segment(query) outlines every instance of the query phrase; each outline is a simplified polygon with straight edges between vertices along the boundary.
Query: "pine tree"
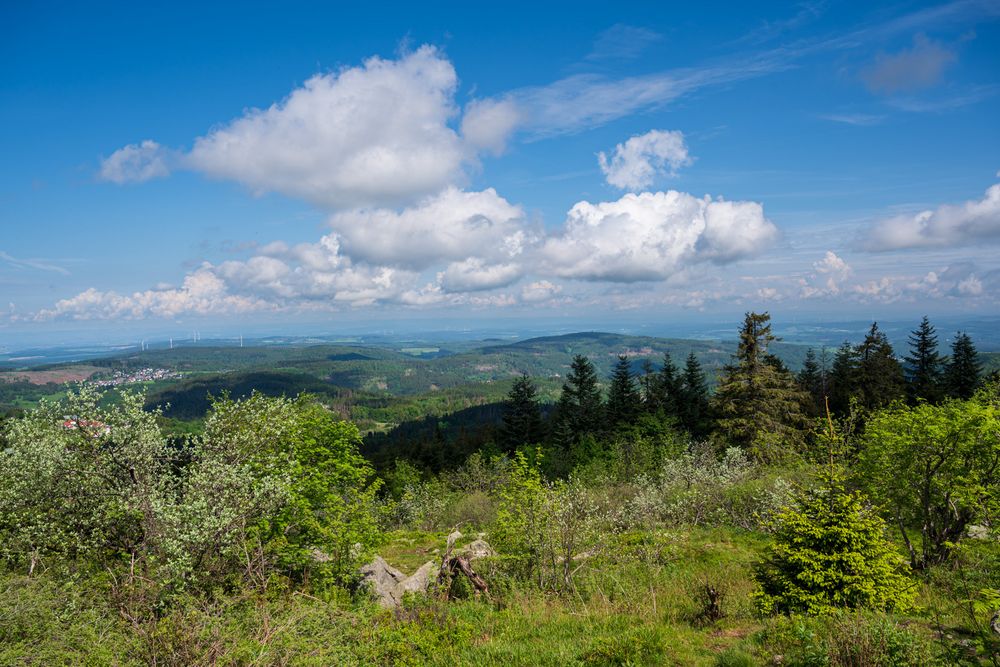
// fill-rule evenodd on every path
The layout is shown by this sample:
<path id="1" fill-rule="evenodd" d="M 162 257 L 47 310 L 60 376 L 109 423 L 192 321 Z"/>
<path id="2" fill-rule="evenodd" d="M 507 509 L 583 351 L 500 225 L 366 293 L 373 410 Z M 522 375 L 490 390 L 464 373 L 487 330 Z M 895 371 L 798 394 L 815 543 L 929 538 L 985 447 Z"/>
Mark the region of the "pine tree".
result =
<path id="1" fill-rule="evenodd" d="M 886 535 L 886 523 L 861 493 L 847 491 L 839 478 L 830 473 L 822 487 L 798 494 L 795 504 L 780 511 L 773 521 L 775 533 L 764 559 L 754 564 L 754 578 L 758 587 L 753 596 L 760 611 L 767 614 L 797 612 L 819 615 L 838 609 L 905 610 L 913 604 L 914 588 L 906 575 L 906 565 Z"/>
<path id="2" fill-rule="evenodd" d="M 778 459 L 785 450 L 799 447 L 803 440 L 806 421 L 801 408 L 804 397 L 794 378 L 767 349 L 775 339 L 771 332 L 770 315 L 751 312 L 747 314 L 741 331 L 738 349 L 733 361 L 725 366 L 724 373 L 715 397 L 719 417 L 717 425 L 733 444 L 749 450 L 760 460 Z"/>
<path id="3" fill-rule="evenodd" d="M 978 357 L 978 353 L 970 337 L 965 333 L 959 332 L 952 344 L 951 356 L 947 363 L 944 376 L 947 392 L 950 397 L 966 400 L 972 397 L 980 385 L 982 370 L 982 365 Z"/>
<path id="4" fill-rule="evenodd" d="M 865 339 L 856 349 L 858 361 L 858 386 L 860 403 L 866 409 L 873 410 L 883 407 L 903 397 L 905 392 L 905 383 L 902 367 L 895 357 L 893 349 L 884 332 L 878 329 L 877 323 L 873 323 Z"/>
<path id="5" fill-rule="evenodd" d="M 659 377 L 649 359 L 645 359 L 642 364 L 642 373 L 637 380 L 639 387 L 641 402 L 643 411 L 654 414 L 659 410 L 658 400 L 659 394 Z"/>
<path id="6" fill-rule="evenodd" d="M 566 421 L 565 425 L 571 438 L 575 441 L 584 435 L 601 431 L 604 424 L 604 407 L 595 369 L 587 357 L 577 354 L 572 360 L 571 369 L 562 388 L 562 392 L 557 407 L 557 418 Z"/>
<path id="7" fill-rule="evenodd" d="M 801 370 L 797 376 L 797 380 L 801 389 L 808 394 L 810 400 L 807 403 L 810 416 L 817 416 L 823 414 L 824 400 L 826 393 L 826 371 L 817 360 L 815 351 L 809 347 Z"/>
<path id="8" fill-rule="evenodd" d="M 533 382 L 527 375 L 523 375 L 516 379 L 504 403 L 503 420 L 499 435 L 499 442 L 501 450 L 507 453 L 512 453 L 522 446 L 539 443 L 542 439 L 542 424 L 541 413 L 537 397 L 537 390 Z"/>
<path id="9" fill-rule="evenodd" d="M 663 363 L 659 376 L 659 384 L 662 395 L 661 401 L 664 412 L 669 416 L 678 416 L 680 403 L 684 396 L 685 382 L 685 376 L 679 370 L 674 363 L 669 352 L 665 352 Z M 704 394 L 707 401 L 707 387 L 704 387 L 704 376 L 700 375 L 700 383 L 704 389 Z M 700 365 L 696 370 L 700 373 Z"/>
<path id="10" fill-rule="evenodd" d="M 677 413 L 681 424 L 694 438 L 702 438 L 708 435 L 710 428 L 711 413 L 708 388 L 705 376 L 700 363 L 693 351 L 687 357 L 683 374 L 679 388 L 677 404 Z"/>
<path id="11" fill-rule="evenodd" d="M 630 363 L 627 356 L 623 354 L 618 356 L 618 360 L 614 369 L 608 393 L 608 399 L 606 409 L 607 422 L 612 428 L 622 424 L 634 423 L 639 413 L 641 406 L 641 399 L 635 384 Z"/>
<path id="12" fill-rule="evenodd" d="M 942 377 L 942 359 L 938 352 L 938 340 L 934 328 L 930 323 L 928 317 L 924 316 L 919 326 L 909 337 L 910 355 L 905 358 L 907 365 L 907 393 L 911 403 L 916 403 L 919 399 L 932 403 L 937 403 L 943 398 Z"/>
<path id="13" fill-rule="evenodd" d="M 670 417 L 677 417 L 679 404 L 683 387 L 683 377 L 673 362 L 669 352 L 665 352 L 662 368 L 658 372 L 654 372 L 652 364 L 647 360 L 644 364 L 644 374 L 641 380 L 643 405 L 645 411 L 651 414 L 660 414 Z"/>
<path id="14" fill-rule="evenodd" d="M 829 403 L 831 411 L 838 415 L 845 415 L 849 412 L 851 398 L 858 393 L 858 361 L 856 348 L 846 341 L 837 349 L 828 379 Z"/>

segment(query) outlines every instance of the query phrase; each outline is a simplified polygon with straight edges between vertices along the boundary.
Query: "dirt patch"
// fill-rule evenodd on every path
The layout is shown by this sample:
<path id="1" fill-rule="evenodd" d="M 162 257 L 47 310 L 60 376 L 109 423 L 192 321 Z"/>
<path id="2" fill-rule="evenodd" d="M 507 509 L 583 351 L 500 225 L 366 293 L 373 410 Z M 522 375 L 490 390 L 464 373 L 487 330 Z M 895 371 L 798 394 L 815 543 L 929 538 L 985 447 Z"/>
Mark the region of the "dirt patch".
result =
<path id="1" fill-rule="evenodd" d="M 42 385 L 50 383 L 60 384 L 68 382 L 80 382 L 88 379 L 102 369 L 92 366 L 74 366 L 69 368 L 38 371 L 16 371 L 0 373 L 0 381 L 11 382 L 27 382 L 37 385 Z"/>

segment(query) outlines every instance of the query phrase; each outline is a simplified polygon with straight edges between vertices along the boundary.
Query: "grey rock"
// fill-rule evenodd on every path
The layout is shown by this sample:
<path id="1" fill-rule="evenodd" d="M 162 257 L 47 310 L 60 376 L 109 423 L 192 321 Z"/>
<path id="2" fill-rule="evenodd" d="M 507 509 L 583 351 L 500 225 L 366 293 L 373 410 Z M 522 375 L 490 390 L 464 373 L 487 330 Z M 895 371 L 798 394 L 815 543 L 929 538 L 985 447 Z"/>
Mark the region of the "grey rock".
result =
<path id="1" fill-rule="evenodd" d="M 388 608 L 395 607 L 398 603 L 396 592 L 399 585 L 406 577 L 401 572 L 390 565 L 380 556 L 376 556 L 371 562 L 361 567 L 360 572 L 362 576 L 362 586 L 366 586 L 381 606 Z"/>
<path id="2" fill-rule="evenodd" d="M 447 549 L 451 549 L 455 544 L 463 535 L 461 532 L 457 530 L 448 535 L 447 540 Z"/>
<path id="3" fill-rule="evenodd" d="M 414 573 L 399 583 L 396 590 L 397 597 L 400 601 L 406 592 L 422 593 L 427 591 L 436 580 L 439 567 L 434 561 L 429 561 L 423 565 Z"/>
<path id="4" fill-rule="evenodd" d="M 475 540 L 458 551 L 456 555 L 464 556 L 470 561 L 481 558 L 485 558 L 495 556 L 496 552 L 489 543 L 482 539 Z"/>
<path id="5" fill-rule="evenodd" d="M 983 540 L 987 540 L 991 538 L 991 534 L 992 532 L 989 527 L 981 525 L 969 525 L 966 530 L 967 535 L 970 539 Z"/>
<path id="6" fill-rule="evenodd" d="M 376 556 L 372 561 L 360 568 L 361 584 L 366 587 L 383 608 L 393 608 L 399 605 L 405 593 L 410 592 L 418 593 L 427 591 L 436 578 L 437 566 L 433 561 L 429 561 L 419 568 L 414 574 L 407 576 L 387 563 L 382 557 Z"/>

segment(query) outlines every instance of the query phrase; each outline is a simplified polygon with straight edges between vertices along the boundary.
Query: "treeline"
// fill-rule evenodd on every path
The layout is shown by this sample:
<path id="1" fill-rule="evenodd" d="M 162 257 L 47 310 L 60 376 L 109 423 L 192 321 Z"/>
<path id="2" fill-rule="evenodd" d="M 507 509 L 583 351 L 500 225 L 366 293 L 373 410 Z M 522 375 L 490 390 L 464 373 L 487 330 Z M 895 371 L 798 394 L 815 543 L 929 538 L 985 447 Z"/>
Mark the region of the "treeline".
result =
<path id="1" fill-rule="evenodd" d="M 510 454 L 523 447 L 540 446 L 547 458 L 549 473 L 564 474 L 595 459 L 621 457 L 617 444 L 627 440 L 634 451 L 637 442 L 658 450 L 681 441 L 713 441 L 721 448 L 736 445 L 763 461 L 774 461 L 809 445 L 817 418 L 862 420 L 862 415 L 901 401 L 913 406 L 923 403 L 938 404 L 947 399 L 970 399 L 983 382 L 982 365 L 972 339 L 961 331 L 954 337 L 949 356 L 941 355 L 936 331 L 926 316 L 909 337 L 909 352 L 900 360 L 884 332 L 874 322 L 864 339 L 856 345 L 846 342 L 831 356 L 827 349 L 809 349 L 802 369 L 794 375 L 769 348 L 774 341 L 769 313 L 748 313 L 740 330 L 738 348 L 732 360 L 722 368 L 715 392 L 710 392 L 705 372 L 693 353 L 679 366 L 668 352 L 657 369 L 648 360 L 637 374 L 628 356 L 620 355 L 605 392 L 591 360 L 582 355 L 575 356 L 555 407 L 548 412 L 539 402 L 535 382 L 525 375 L 516 380 L 503 406 L 500 428 L 481 433 L 480 446 Z M 454 464 L 460 463 L 462 452 L 455 452 Z M 466 438 L 466 450 L 474 444 Z"/>

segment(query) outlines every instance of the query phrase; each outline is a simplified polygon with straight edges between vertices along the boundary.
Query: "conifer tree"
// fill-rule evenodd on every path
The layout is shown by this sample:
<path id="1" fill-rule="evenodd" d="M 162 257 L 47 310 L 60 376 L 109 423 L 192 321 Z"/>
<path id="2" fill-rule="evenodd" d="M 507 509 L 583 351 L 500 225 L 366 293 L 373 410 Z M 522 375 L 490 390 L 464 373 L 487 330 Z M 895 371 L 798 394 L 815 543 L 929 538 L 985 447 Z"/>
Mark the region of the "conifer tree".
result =
<path id="1" fill-rule="evenodd" d="M 846 490 L 841 480 L 831 472 L 821 488 L 798 494 L 795 504 L 780 511 L 773 521 L 774 541 L 768 548 L 764 559 L 754 565 L 754 575 L 758 588 L 753 595 L 758 607 L 763 613 L 798 612 L 819 615 L 838 609 L 905 610 L 912 605 L 915 590 L 906 575 L 906 565 L 886 535 L 886 525 L 862 494 Z"/>
<path id="2" fill-rule="evenodd" d="M 608 392 L 608 398 L 606 410 L 607 422 L 612 428 L 621 424 L 634 423 L 641 407 L 641 399 L 634 380 L 630 363 L 626 355 L 620 354 L 615 366 Z"/>
<path id="3" fill-rule="evenodd" d="M 664 355 L 663 364 L 658 372 L 653 370 L 653 365 L 647 360 L 644 364 L 644 374 L 641 379 L 643 407 L 647 413 L 654 414 L 659 413 L 668 417 L 679 417 L 678 407 L 680 403 L 683 389 L 683 376 L 667 351 Z"/>
<path id="4" fill-rule="evenodd" d="M 883 407 L 903 397 L 905 392 L 905 383 L 902 367 L 895 357 L 893 349 L 885 333 L 879 330 L 876 322 L 872 326 L 863 342 L 857 347 L 856 354 L 858 361 L 858 386 L 860 403 L 865 409 L 874 410 Z"/>
<path id="5" fill-rule="evenodd" d="M 808 394 L 809 399 L 807 403 L 809 416 L 819 416 L 823 411 L 827 380 L 826 371 L 817 360 L 814 349 L 809 347 L 801 370 L 797 376 L 797 380 L 801 389 Z"/>
<path id="6" fill-rule="evenodd" d="M 747 313 L 740 335 L 738 350 L 732 362 L 725 366 L 723 377 L 715 396 L 719 418 L 717 424 L 721 432 L 728 437 L 731 443 L 749 450 L 760 460 L 773 460 L 780 457 L 785 450 L 801 446 L 806 419 L 801 408 L 804 397 L 794 378 L 774 356 L 769 353 L 768 346 L 776 339 L 771 332 L 769 313 L 752 313 Z"/>
<path id="7" fill-rule="evenodd" d="M 604 407 L 594 367 L 587 357 L 578 354 L 573 358 L 570 371 L 562 388 L 562 392 L 557 405 L 557 420 L 564 421 L 565 431 L 574 442 L 585 434 L 600 432 L 604 423 Z"/>
<path id="8" fill-rule="evenodd" d="M 978 357 L 978 353 L 972 340 L 965 332 L 959 332 L 952 344 L 951 356 L 947 363 L 944 376 L 945 384 L 947 392 L 950 397 L 966 400 L 972 397 L 980 385 L 982 370 L 982 365 Z"/>
<path id="9" fill-rule="evenodd" d="M 850 409 L 851 398 L 858 392 L 858 365 L 857 350 L 846 340 L 836 352 L 829 376 L 829 404 L 832 412 L 839 415 L 846 415 Z"/>
<path id="10" fill-rule="evenodd" d="M 652 413 L 656 413 L 659 409 L 658 401 L 659 393 L 659 377 L 652 364 L 648 359 L 644 359 L 642 366 L 642 374 L 637 379 L 639 387 L 642 408 L 645 412 Z"/>
<path id="11" fill-rule="evenodd" d="M 659 384 L 662 395 L 661 400 L 664 412 L 670 416 L 678 416 L 680 403 L 684 393 L 684 376 L 675 365 L 669 352 L 665 352 L 663 362 L 659 376 Z M 704 385 L 704 379 L 702 375 L 700 384 Z M 707 387 L 704 392 L 707 400 Z"/>
<path id="12" fill-rule="evenodd" d="M 920 400 L 936 403 L 943 399 L 942 380 L 942 359 L 938 352 L 938 340 L 934 328 L 930 323 L 928 317 L 924 316 L 918 328 L 909 335 L 910 355 L 904 358 L 907 363 L 906 373 L 907 394 L 912 404 Z"/>
<path id="13" fill-rule="evenodd" d="M 695 438 L 702 438 L 708 435 L 710 424 L 711 414 L 708 388 L 705 376 L 700 363 L 692 350 L 687 357 L 683 374 L 679 387 L 677 405 L 677 413 L 682 426 Z"/>
<path id="14" fill-rule="evenodd" d="M 503 420 L 499 435 L 499 444 L 502 451 L 512 454 L 520 446 L 540 443 L 542 439 L 542 422 L 535 384 L 526 374 L 522 374 L 515 381 L 504 403 Z"/>

